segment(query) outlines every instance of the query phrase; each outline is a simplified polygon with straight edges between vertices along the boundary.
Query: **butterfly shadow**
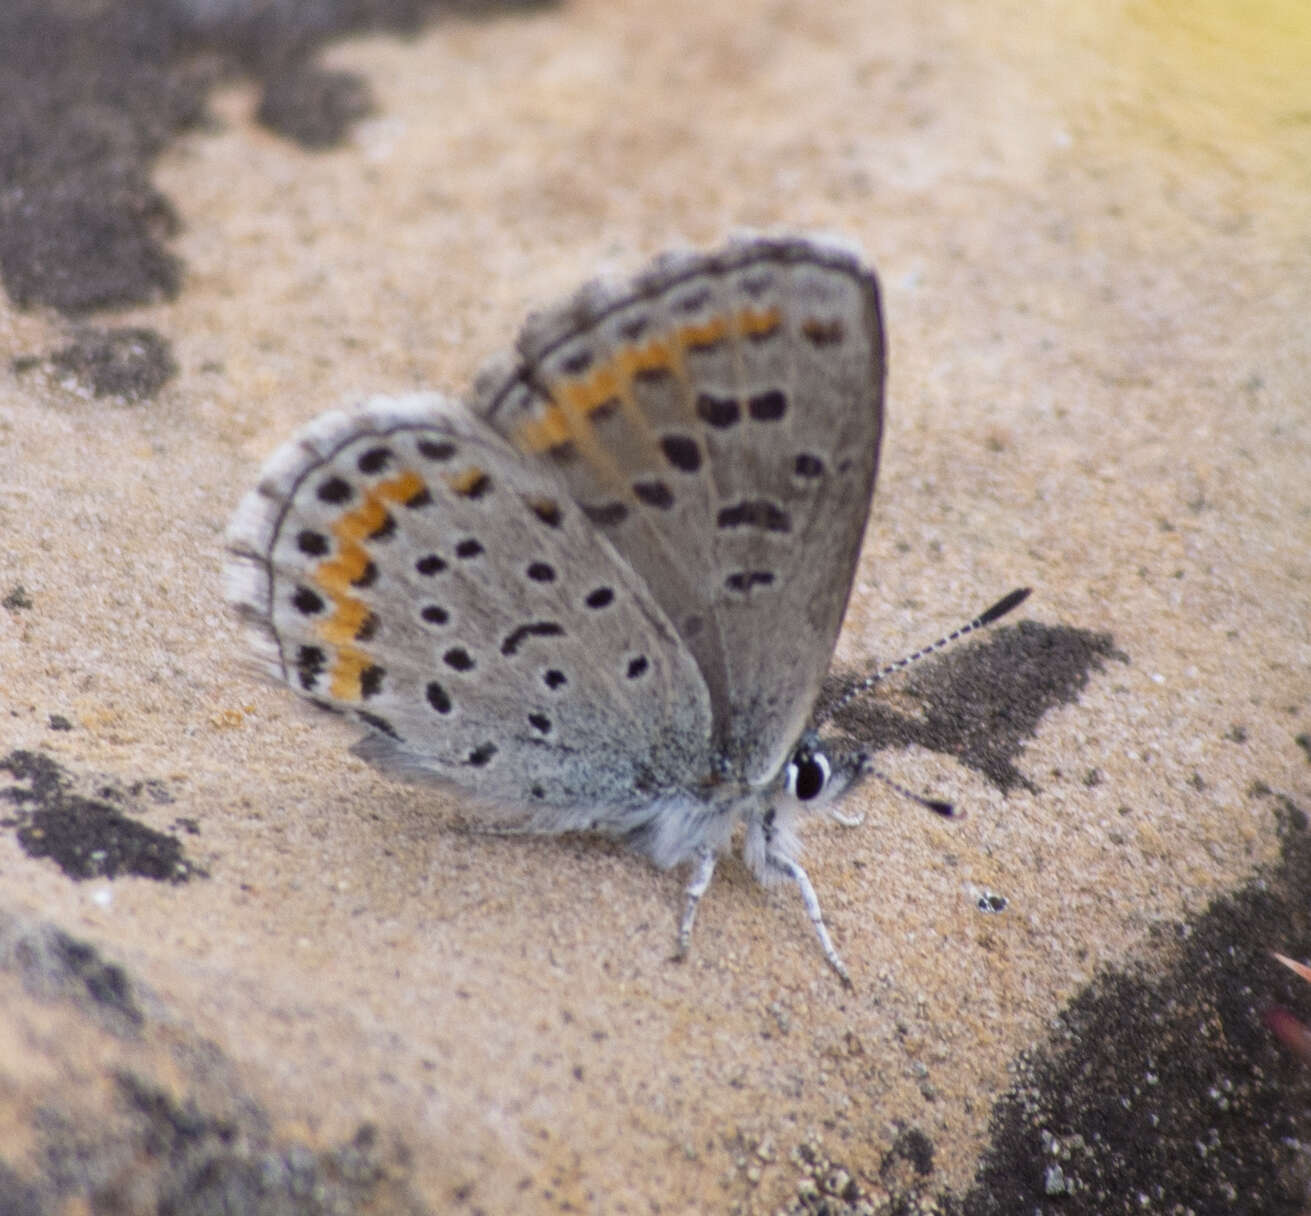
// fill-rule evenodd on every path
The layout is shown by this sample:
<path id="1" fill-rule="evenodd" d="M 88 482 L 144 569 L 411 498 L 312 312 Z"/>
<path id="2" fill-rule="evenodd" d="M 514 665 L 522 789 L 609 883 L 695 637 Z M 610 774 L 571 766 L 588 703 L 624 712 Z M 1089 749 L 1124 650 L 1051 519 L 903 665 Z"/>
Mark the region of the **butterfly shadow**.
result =
<path id="1" fill-rule="evenodd" d="M 1111 635 L 1028 620 L 990 631 L 985 640 L 937 655 L 916 665 L 899 686 L 898 695 L 920 703 L 919 716 L 905 714 L 872 696 L 860 697 L 833 713 L 831 726 L 872 753 L 892 748 L 923 747 L 954 758 L 983 776 L 1004 794 L 1018 788 L 1035 793 L 1039 788 L 1015 763 L 1047 710 L 1076 701 L 1094 672 L 1104 671 L 1108 659 L 1129 663 L 1128 656 L 1114 646 Z M 864 678 L 860 672 L 839 672 L 826 678 L 816 707 L 819 719 Z"/>

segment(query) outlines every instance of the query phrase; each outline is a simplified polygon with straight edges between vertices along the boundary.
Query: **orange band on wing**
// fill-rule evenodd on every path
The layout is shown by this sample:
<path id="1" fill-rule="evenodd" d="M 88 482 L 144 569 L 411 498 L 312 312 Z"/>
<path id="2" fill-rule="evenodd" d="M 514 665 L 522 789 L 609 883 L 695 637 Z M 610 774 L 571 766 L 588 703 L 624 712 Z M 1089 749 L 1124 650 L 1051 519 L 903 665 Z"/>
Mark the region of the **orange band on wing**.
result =
<path id="1" fill-rule="evenodd" d="M 410 502 L 425 491 L 426 483 L 416 472 L 405 470 L 393 477 L 362 490 L 360 503 L 339 517 L 331 527 L 337 543 L 336 555 L 314 567 L 312 581 L 332 600 L 333 612 L 317 622 L 316 633 L 334 648 L 334 660 L 330 669 L 330 695 L 337 700 L 354 701 L 361 698 L 361 675 L 373 662 L 354 642 L 370 615 L 370 609 L 352 590 L 365 577 L 371 565 L 369 553 L 363 542 L 386 524 L 389 504 Z"/>
<path id="2" fill-rule="evenodd" d="M 759 309 L 747 308 L 701 322 L 682 325 L 643 344 L 621 347 L 606 362 L 577 377 L 558 381 L 549 386 L 550 402 L 516 424 L 511 439 L 521 451 L 531 453 L 545 451 L 573 441 L 586 455 L 593 443 L 590 417 L 603 406 L 615 401 L 625 405 L 632 403 L 632 382 L 643 374 L 666 371 L 686 383 L 684 352 L 710 347 L 730 336 L 758 339 L 768 337 L 782 325 L 782 315 L 777 307 Z"/>

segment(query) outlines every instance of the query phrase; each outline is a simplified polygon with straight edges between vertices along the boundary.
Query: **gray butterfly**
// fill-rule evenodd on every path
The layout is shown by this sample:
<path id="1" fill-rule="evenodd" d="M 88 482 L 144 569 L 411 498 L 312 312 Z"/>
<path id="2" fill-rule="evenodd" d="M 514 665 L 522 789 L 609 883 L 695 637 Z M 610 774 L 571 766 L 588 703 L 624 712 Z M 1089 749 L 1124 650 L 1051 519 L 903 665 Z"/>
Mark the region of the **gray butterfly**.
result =
<path id="1" fill-rule="evenodd" d="M 875 481 L 883 420 L 884 340 L 876 278 L 851 252 L 813 239 L 736 241 L 712 253 L 667 255 L 621 285 L 593 286 L 526 324 L 514 354 L 482 373 L 469 406 L 432 394 L 373 400 L 353 414 L 325 414 L 274 455 L 233 519 L 228 588 L 270 672 L 323 708 L 350 715 L 371 729 L 356 750 L 390 773 L 442 782 L 494 821 L 543 832 L 592 831 L 623 839 L 662 868 L 691 863 L 678 944 L 685 953 L 698 903 L 738 822 L 745 824 L 745 860 L 759 879 L 795 882 L 830 964 L 846 979 L 798 853 L 794 827 L 801 809 L 831 804 L 871 769 L 865 753 L 830 749 L 808 725 L 848 598 Z"/>

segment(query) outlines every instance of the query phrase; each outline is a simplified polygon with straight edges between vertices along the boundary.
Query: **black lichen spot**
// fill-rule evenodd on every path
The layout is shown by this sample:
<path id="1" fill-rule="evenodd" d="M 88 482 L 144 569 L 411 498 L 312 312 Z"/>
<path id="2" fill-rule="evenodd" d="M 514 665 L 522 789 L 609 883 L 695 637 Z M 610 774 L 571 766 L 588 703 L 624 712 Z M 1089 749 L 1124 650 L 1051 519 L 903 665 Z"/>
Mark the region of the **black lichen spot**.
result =
<path id="1" fill-rule="evenodd" d="M 151 398 L 178 371 L 169 342 L 151 329 L 138 327 L 103 329 L 87 327 L 78 330 L 72 343 L 54 352 L 50 359 L 56 372 L 72 377 L 89 388 L 97 398 L 108 396 L 134 402 Z"/>
<path id="2" fill-rule="evenodd" d="M 501 646 L 501 654 L 508 657 L 516 653 L 524 641 L 533 637 L 563 636 L 565 630 L 555 622 L 543 621 L 529 623 L 518 627 L 505 637 Z"/>
<path id="3" fill-rule="evenodd" d="M 345 479 L 339 476 L 330 476 L 318 485 L 316 492 L 318 499 L 322 502 L 329 505 L 340 505 L 350 500 L 353 495 L 352 487 Z"/>
<path id="4" fill-rule="evenodd" d="M 445 608 L 435 604 L 426 604 L 420 612 L 421 619 L 428 624 L 437 625 L 446 625 L 449 620 L 449 612 Z"/>
<path id="5" fill-rule="evenodd" d="M 463 647 L 452 647 L 443 654 L 443 661 L 455 671 L 465 672 L 476 666 L 472 657 Z"/>
<path id="6" fill-rule="evenodd" d="M 551 499 L 543 498 L 528 501 L 529 507 L 540 521 L 554 528 L 560 525 L 562 518 L 562 513 L 558 503 Z"/>
<path id="7" fill-rule="evenodd" d="M 556 571 L 549 563 L 537 561 L 530 564 L 525 572 L 530 580 L 541 583 L 549 583 L 554 581 L 556 577 Z"/>
<path id="8" fill-rule="evenodd" d="M 491 760 L 498 750 L 494 744 L 486 742 L 470 752 L 467 758 L 467 763 L 473 767 L 485 767 Z"/>
<path id="9" fill-rule="evenodd" d="M 426 459 L 437 462 L 444 462 L 450 460 L 456 453 L 456 446 L 450 442 L 422 438 L 417 441 L 417 451 Z"/>
<path id="10" fill-rule="evenodd" d="M 415 561 L 415 570 L 421 575 L 430 577 L 442 572 L 447 569 L 447 562 L 435 554 L 428 554 Z"/>
<path id="11" fill-rule="evenodd" d="M 0 606 L 13 613 L 30 609 L 34 606 L 31 598 L 23 584 L 17 582 L 0 600 Z"/>
<path id="12" fill-rule="evenodd" d="M 376 634 L 380 624 L 380 620 L 376 613 L 369 610 L 355 632 L 355 641 L 362 643 L 370 641 Z"/>
<path id="13" fill-rule="evenodd" d="M 603 586 L 594 589 L 585 597 L 584 602 L 589 609 L 598 610 L 606 607 L 612 603 L 615 597 L 614 592 L 611 588 Z"/>
<path id="14" fill-rule="evenodd" d="M 363 669 L 360 674 L 360 692 L 363 699 L 368 699 L 376 695 L 381 691 L 386 673 L 385 669 L 375 664 L 371 664 Z"/>
<path id="15" fill-rule="evenodd" d="M 662 510 L 669 510 L 674 505 L 674 497 L 666 483 L 656 480 L 633 483 L 632 489 L 635 495 L 643 504 Z"/>
<path id="16" fill-rule="evenodd" d="M 564 673 L 557 669 L 548 669 L 543 676 L 543 681 L 549 689 L 556 690 L 567 684 L 567 679 Z"/>
<path id="17" fill-rule="evenodd" d="M 321 533 L 308 529 L 302 529 L 297 536 L 297 549 L 306 556 L 319 557 L 326 555 L 330 549 L 330 543 L 327 537 Z"/>
<path id="18" fill-rule="evenodd" d="M 708 425 L 716 429 L 726 429 L 735 425 L 739 422 L 741 414 L 740 402 L 735 398 L 717 397 L 701 391 L 697 396 L 695 407 L 697 415 Z"/>
<path id="19" fill-rule="evenodd" d="M 28 856 L 53 860 L 68 878 L 78 881 L 127 875 L 181 883 L 206 872 L 187 860 L 179 839 L 151 828 L 124 813 L 112 802 L 75 793 L 71 775 L 47 755 L 17 749 L 0 758 L 0 770 L 11 774 L 16 784 L 0 792 L 0 804 L 12 804 L 16 811 L 6 826 L 15 827 L 19 845 Z M 102 792 L 122 800 L 125 794 L 112 787 Z M 100 998 L 89 982 L 89 995 Z M 101 977 L 115 985 L 112 976 Z M 19 967 L 27 965 L 20 955 Z"/>
<path id="20" fill-rule="evenodd" d="M 449 714 L 453 708 L 451 698 L 442 685 L 435 681 L 431 681 L 427 685 L 425 691 L 426 698 L 431 707 L 439 714 Z"/>
<path id="21" fill-rule="evenodd" d="M 739 593 L 746 593 L 754 586 L 769 586 L 776 580 L 773 572 L 752 570 L 735 572 L 727 576 L 725 583 L 726 587 L 731 591 Z"/>
<path id="22" fill-rule="evenodd" d="M 528 720 L 535 730 L 544 735 L 549 733 L 552 728 L 552 723 L 550 718 L 545 714 L 538 712 L 528 714 Z"/>
<path id="23" fill-rule="evenodd" d="M 292 598 L 292 603 L 295 609 L 303 615 L 310 616 L 315 615 L 323 611 L 326 605 L 322 597 L 310 587 L 298 586 Z"/>
<path id="24" fill-rule="evenodd" d="M 702 459 L 700 450 L 695 440 L 688 436 L 677 434 L 662 436 L 660 443 L 661 448 L 670 465 L 683 472 L 694 473 L 699 470 Z"/>
<path id="25" fill-rule="evenodd" d="M 372 585 L 377 580 L 379 572 L 376 563 L 369 558 L 358 576 L 351 580 L 351 586 L 358 588 L 366 588 Z"/>
<path id="26" fill-rule="evenodd" d="M 629 662 L 626 673 L 628 679 L 635 679 L 639 678 L 646 673 L 649 668 L 649 660 L 644 656 L 638 656 Z"/>
<path id="27" fill-rule="evenodd" d="M 721 529 L 749 527 L 765 531 L 784 533 L 790 532 L 790 517 L 780 506 L 767 500 L 744 500 L 730 507 L 722 508 L 717 514 L 717 526 Z"/>
<path id="28" fill-rule="evenodd" d="M 628 510 L 626 505 L 617 501 L 599 505 L 581 504 L 583 512 L 592 523 L 601 526 L 614 526 L 620 524 L 627 518 Z"/>
<path id="29" fill-rule="evenodd" d="M 373 541 L 380 541 L 388 539 L 396 532 L 396 522 L 390 512 L 385 512 L 382 520 L 376 528 L 368 534 L 368 540 Z"/>
<path id="30" fill-rule="evenodd" d="M 356 715 L 363 723 L 398 742 L 403 741 L 401 735 L 396 730 L 389 720 L 377 714 L 362 710 L 356 710 Z"/>
<path id="31" fill-rule="evenodd" d="M 458 543 L 455 548 L 455 555 L 462 559 L 472 559 L 482 554 L 484 549 L 480 542 L 472 538 L 468 538 Z"/>
<path id="32" fill-rule="evenodd" d="M 288 56 L 286 64 L 265 81 L 257 115 L 259 123 L 310 148 L 326 148 L 340 143 L 352 122 L 372 112 L 372 100 L 369 84 L 355 73 L 319 67 L 309 55 Z"/>
<path id="33" fill-rule="evenodd" d="M 835 319 L 825 321 L 811 317 L 802 323 L 801 330 L 804 337 L 816 347 L 825 347 L 839 344 L 845 339 L 845 328 L 841 320 Z"/>
<path id="34" fill-rule="evenodd" d="M 393 458 L 393 454 L 387 446 L 377 446 L 367 450 L 360 455 L 357 460 L 357 467 L 361 473 L 368 475 L 375 475 L 383 471 Z"/>
<path id="35" fill-rule="evenodd" d="M 545 791 L 541 785 L 535 784 L 530 787 L 530 795 L 535 799 L 539 800 L 545 798 Z"/>
<path id="36" fill-rule="evenodd" d="M 139 1026 L 145 1023 L 145 1016 L 137 1002 L 132 983 L 127 973 L 120 965 L 106 962 L 94 947 L 59 930 L 51 928 L 26 937 L 24 944 L 36 949 L 16 951 L 20 959 L 25 955 L 40 967 L 45 980 L 80 989 L 98 1005 L 122 1016 L 131 1024 Z M 29 1210 L 34 1213 L 39 1210 L 34 1204 Z"/>
<path id="37" fill-rule="evenodd" d="M 751 397 L 748 402 L 748 414 L 755 421 L 776 421 L 783 418 L 787 410 L 787 398 L 781 390 L 772 389 Z"/>
<path id="38" fill-rule="evenodd" d="M 823 461 L 818 457 L 810 453 L 798 453 L 794 462 L 794 472 L 796 476 L 810 479 L 822 476 L 824 469 Z"/>
<path id="39" fill-rule="evenodd" d="M 321 647 L 303 645 L 298 648 L 295 664 L 300 684 L 303 689 L 308 691 L 314 688 L 326 665 L 327 659 L 326 653 Z"/>

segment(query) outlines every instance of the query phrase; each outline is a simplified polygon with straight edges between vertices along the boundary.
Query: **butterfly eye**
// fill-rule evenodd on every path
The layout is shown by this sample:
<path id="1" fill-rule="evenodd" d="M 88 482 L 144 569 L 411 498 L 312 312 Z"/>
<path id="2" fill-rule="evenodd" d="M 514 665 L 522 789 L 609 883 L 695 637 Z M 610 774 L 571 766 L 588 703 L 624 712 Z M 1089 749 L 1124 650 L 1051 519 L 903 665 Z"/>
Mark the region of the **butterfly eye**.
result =
<path id="1" fill-rule="evenodd" d="M 821 794 L 827 785 L 831 772 L 830 766 L 824 755 L 807 751 L 798 753 L 792 762 L 788 765 L 787 786 L 790 793 L 800 801 L 809 801 Z"/>

